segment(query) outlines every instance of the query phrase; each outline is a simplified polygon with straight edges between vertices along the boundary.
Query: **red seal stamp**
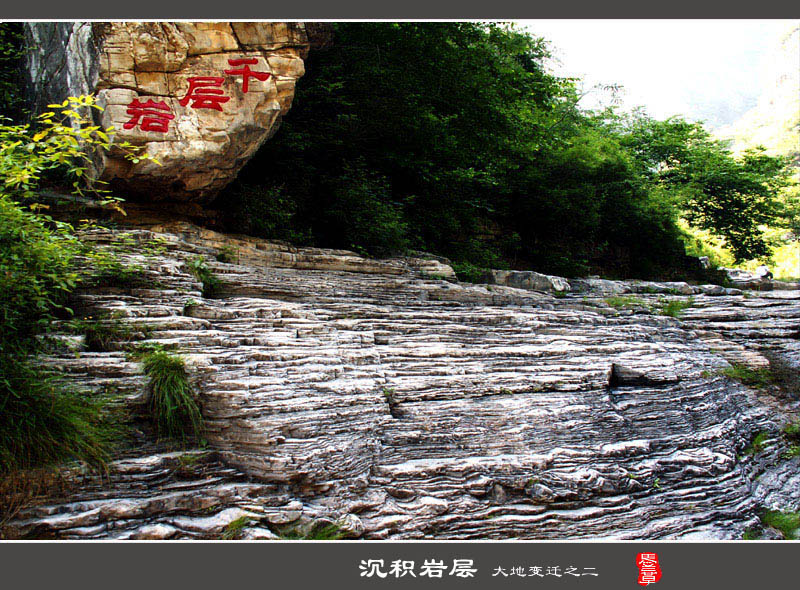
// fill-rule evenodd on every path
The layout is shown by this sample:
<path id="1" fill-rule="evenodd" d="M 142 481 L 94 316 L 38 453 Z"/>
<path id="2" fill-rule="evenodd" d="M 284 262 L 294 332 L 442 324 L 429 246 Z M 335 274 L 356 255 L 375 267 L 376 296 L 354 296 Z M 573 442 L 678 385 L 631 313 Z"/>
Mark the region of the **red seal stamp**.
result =
<path id="1" fill-rule="evenodd" d="M 637 583 L 644 586 L 658 582 L 661 578 L 661 571 L 656 553 L 638 553 L 636 562 L 639 572 Z"/>

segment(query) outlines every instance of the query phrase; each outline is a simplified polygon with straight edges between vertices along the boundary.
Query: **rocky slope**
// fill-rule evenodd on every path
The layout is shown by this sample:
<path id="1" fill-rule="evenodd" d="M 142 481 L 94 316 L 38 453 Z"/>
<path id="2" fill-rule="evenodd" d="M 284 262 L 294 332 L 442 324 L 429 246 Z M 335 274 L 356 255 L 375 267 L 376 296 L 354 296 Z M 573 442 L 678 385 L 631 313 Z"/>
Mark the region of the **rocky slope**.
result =
<path id="1" fill-rule="evenodd" d="M 141 333 L 141 337 L 180 350 L 188 362 L 207 426 L 207 449 L 182 450 L 154 441 L 144 427 L 103 478 L 74 468 L 63 476 L 70 485 L 22 511 L 8 527 L 15 535 L 66 538 L 218 538 L 234 531 L 244 539 L 300 534 L 334 521 L 347 536 L 370 539 L 740 538 L 762 507 L 797 510 L 800 458 L 783 459 L 788 444 L 779 428 L 798 414 L 796 371 L 800 368 L 800 291 L 744 292 L 719 288 L 591 280 L 562 282 L 559 296 L 502 285 L 467 285 L 445 280 L 452 272 L 441 261 L 417 259 L 367 260 L 348 252 L 293 248 L 254 239 L 224 236 L 186 224 L 173 223 L 128 230 L 92 229 L 85 236 L 106 248 L 116 248 L 122 261 L 141 265 L 149 287 L 83 290 L 75 306 L 85 315 L 111 314 Z M 141 406 L 146 380 L 121 341 L 108 352 L 80 352 L 81 336 L 64 335 L 65 348 L 47 360 L 80 386 L 120 393 L 131 414 Z M 780 373 L 784 387 L 749 388 L 721 373 L 733 362 Z M 226 284 L 214 299 L 207 298 L 186 264 L 200 255 Z M 681 320 L 653 312 L 673 300 L 686 302 L 693 297 Z M 222 248 L 230 262 L 215 261 Z M 761 444 L 746 449 L 760 432 Z"/>

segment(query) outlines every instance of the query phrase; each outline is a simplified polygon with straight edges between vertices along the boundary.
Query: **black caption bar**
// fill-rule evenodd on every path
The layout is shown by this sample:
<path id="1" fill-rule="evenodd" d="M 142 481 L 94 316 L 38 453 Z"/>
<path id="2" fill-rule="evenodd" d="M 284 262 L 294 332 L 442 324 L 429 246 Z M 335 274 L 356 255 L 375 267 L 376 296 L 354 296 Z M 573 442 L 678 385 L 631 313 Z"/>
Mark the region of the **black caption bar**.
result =
<path id="1" fill-rule="evenodd" d="M 409 588 L 576 589 L 591 590 L 600 589 L 651 588 L 655 590 L 709 588 L 794 587 L 797 579 L 792 566 L 799 547 L 791 542 L 696 543 L 692 542 L 375 542 L 196 542 L 166 543 L 152 542 L 8 542 L 0 544 L 0 563 L 5 588 L 54 588 L 78 584 L 86 590 L 121 588 L 179 587 L 197 589 L 295 587 L 299 588 L 344 587 L 355 590 L 365 588 Z"/>

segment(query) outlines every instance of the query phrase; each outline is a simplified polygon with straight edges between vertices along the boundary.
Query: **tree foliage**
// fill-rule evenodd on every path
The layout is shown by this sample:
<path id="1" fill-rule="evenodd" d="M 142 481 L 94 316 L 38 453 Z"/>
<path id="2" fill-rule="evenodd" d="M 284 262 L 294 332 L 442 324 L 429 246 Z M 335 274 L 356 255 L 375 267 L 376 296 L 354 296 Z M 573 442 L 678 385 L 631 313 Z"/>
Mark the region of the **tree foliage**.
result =
<path id="1" fill-rule="evenodd" d="M 619 129 L 624 145 L 630 148 L 638 160 L 641 175 L 648 180 L 652 190 L 661 190 L 690 224 L 724 239 L 738 261 L 762 257 L 770 252 L 763 234 L 763 226 L 779 218 L 783 212 L 780 197 L 781 191 L 787 186 L 790 172 L 787 158 L 766 155 L 764 148 L 748 150 L 739 158 L 734 157 L 722 142 L 712 139 L 710 135 L 700 124 L 688 122 L 679 118 L 657 121 L 639 113 L 623 123 Z"/>
<path id="2" fill-rule="evenodd" d="M 685 255 L 679 217 L 724 238 L 740 259 L 757 256 L 765 251 L 759 225 L 775 213 L 774 198 L 782 172 L 782 162 L 756 152 L 738 161 L 720 144 L 711 140 L 701 125 L 676 119 L 657 121 L 640 114 L 626 118 L 610 110 L 596 114 L 581 110 L 574 80 L 556 77 L 547 70 L 548 53 L 545 41 L 503 25 L 470 23 L 340 23 L 332 48 L 312 52 L 283 127 L 243 171 L 240 183 L 217 201 L 239 224 L 243 210 L 266 209 L 266 222 L 255 229 L 266 237 L 302 236 L 308 244 L 355 249 L 381 255 L 421 248 L 451 257 L 462 269 L 511 266 L 565 274 L 599 272 L 607 275 L 647 277 L 685 275 L 695 269 Z"/>

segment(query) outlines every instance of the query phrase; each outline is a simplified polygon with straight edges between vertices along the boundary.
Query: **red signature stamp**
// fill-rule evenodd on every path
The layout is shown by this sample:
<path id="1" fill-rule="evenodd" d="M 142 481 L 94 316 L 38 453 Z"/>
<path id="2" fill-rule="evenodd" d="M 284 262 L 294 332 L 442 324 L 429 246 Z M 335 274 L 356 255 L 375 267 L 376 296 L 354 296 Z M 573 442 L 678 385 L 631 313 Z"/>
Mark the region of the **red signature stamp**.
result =
<path id="1" fill-rule="evenodd" d="M 644 586 L 658 582 L 661 578 L 661 569 L 658 561 L 658 557 L 656 553 L 638 553 L 636 562 L 639 570 L 637 583 Z"/>

